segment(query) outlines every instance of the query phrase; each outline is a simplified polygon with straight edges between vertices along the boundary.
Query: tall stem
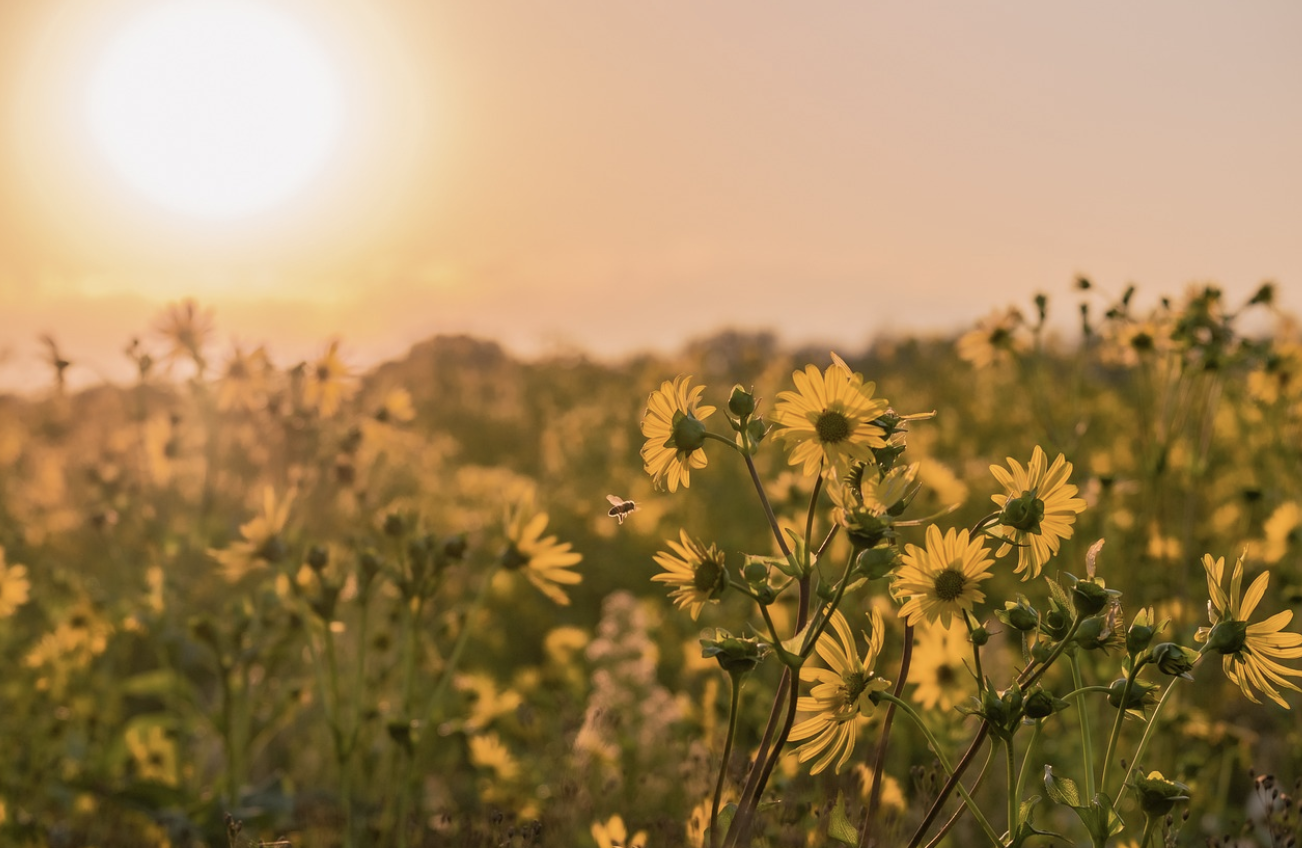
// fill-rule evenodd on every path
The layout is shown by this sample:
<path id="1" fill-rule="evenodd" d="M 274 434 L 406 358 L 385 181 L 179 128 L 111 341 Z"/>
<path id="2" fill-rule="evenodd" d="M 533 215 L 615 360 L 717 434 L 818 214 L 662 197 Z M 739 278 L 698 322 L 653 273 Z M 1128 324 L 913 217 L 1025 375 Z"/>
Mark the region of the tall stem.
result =
<path id="1" fill-rule="evenodd" d="M 1069 663 L 1076 692 L 1075 698 L 1079 721 L 1082 750 L 1082 765 L 1084 773 L 1085 799 L 1086 803 L 1092 803 L 1095 797 L 1095 783 L 1093 763 L 1092 738 L 1085 694 L 1081 691 L 1083 684 L 1079 661 L 1079 652 L 1073 652 L 1069 657 Z"/>
<path id="2" fill-rule="evenodd" d="M 710 844 L 712 848 L 718 845 L 719 836 L 718 829 L 718 817 L 724 785 L 737 725 L 741 682 L 740 675 L 730 674 L 731 691 L 729 721 L 713 800 L 710 823 Z"/>
<path id="3" fill-rule="evenodd" d="M 889 705 L 884 719 L 874 759 L 870 797 L 860 827 L 859 848 L 864 848 L 875 843 L 873 828 L 882 792 L 883 775 L 889 736 L 895 711 L 895 703 L 893 700 Z M 901 698 L 910 667 L 913 643 L 913 627 L 906 623 L 904 633 L 904 640 L 899 673 L 893 692 L 894 699 Z"/>
<path id="4" fill-rule="evenodd" d="M 1135 752 L 1121 787 L 1114 807 L 1119 807 L 1121 801 L 1130 787 L 1130 777 L 1139 762 L 1142 758 L 1150 741 L 1153 731 L 1157 724 L 1157 718 L 1181 678 L 1173 677 L 1167 687 L 1149 719 L 1145 731 Z"/>

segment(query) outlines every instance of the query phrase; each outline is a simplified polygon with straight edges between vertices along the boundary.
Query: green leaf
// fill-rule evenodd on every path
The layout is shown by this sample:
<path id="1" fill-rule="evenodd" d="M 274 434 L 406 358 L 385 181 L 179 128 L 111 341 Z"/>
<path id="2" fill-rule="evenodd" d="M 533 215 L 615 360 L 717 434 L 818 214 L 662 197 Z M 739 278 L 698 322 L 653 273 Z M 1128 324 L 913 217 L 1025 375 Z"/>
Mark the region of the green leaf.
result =
<path id="1" fill-rule="evenodd" d="M 831 810 L 828 827 L 828 836 L 846 845 L 857 845 L 859 835 L 856 829 L 846 814 L 843 794 L 838 792 L 836 802 Z"/>
<path id="2" fill-rule="evenodd" d="M 1045 772 L 1044 781 L 1049 797 L 1056 803 L 1080 810 L 1084 807 L 1077 786 L 1070 778 L 1062 777 L 1054 777 L 1052 765 L 1045 765 Z"/>

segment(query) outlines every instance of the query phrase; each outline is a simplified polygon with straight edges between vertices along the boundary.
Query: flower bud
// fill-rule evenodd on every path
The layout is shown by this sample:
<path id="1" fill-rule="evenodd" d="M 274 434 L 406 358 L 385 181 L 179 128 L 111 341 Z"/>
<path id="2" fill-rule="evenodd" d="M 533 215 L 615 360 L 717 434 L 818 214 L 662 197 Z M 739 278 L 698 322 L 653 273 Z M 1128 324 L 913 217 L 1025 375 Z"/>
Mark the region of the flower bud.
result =
<path id="1" fill-rule="evenodd" d="M 980 648 L 989 642 L 991 635 L 989 631 L 983 626 L 978 625 L 971 630 L 970 637 L 971 643 Z"/>
<path id="2" fill-rule="evenodd" d="M 1065 700 L 1058 698 L 1048 691 L 1038 686 L 1026 696 L 1024 712 L 1028 718 L 1039 719 L 1047 717 L 1056 712 L 1066 709 L 1069 705 Z"/>
<path id="3" fill-rule="evenodd" d="M 1154 647 L 1151 653 L 1151 660 L 1159 669 L 1164 674 L 1189 680 L 1194 680 L 1191 671 L 1198 656 L 1198 652 L 1172 642 L 1164 642 Z"/>
<path id="4" fill-rule="evenodd" d="M 998 523 L 1025 532 L 1038 535 L 1041 531 L 1040 523 L 1044 517 L 1044 503 L 1032 491 L 1025 491 L 1020 497 L 1008 499 L 998 519 Z"/>
<path id="5" fill-rule="evenodd" d="M 756 408 L 756 402 L 753 395 L 738 384 L 733 387 L 728 403 L 729 410 L 737 419 L 745 419 L 753 415 Z"/>
<path id="6" fill-rule="evenodd" d="M 307 565 L 315 571 L 320 572 L 328 565 L 329 559 L 329 554 L 326 549 L 314 544 L 309 550 L 306 559 Z"/>
<path id="7" fill-rule="evenodd" d="M 1170 812 L 1176 802 L 1189 800 L 1189 787 L 1181 783 L 1168 780 L 1158 771 L 1152 771 L 1145 777 L 1136 776 L 1133 785 L 1138 792 L 1141 808 L 1148 817 L 1160 817 Z"/>
<path id="8" fill-rule="evenodd" d="M 1230 619 L 1225 619 L 1214 625 L 1206 635 L 1207 642 L 1205 650 L 1213 650 L 1223 654 L 1236 654 L 1242 650 L 1246 643 L 1247 629 L 1248 625 L 1246 621 L 1237 621 Z"/>
<path id="9" fill-rule="evenodd" d="M 693 415 L 677 410 L 673 415 L 671 442 L 678 452 L 689 453 L 703 447 L 707 430 L 705 425 Z"/>
<path id="10" fill-rule="evenodd" d="M 1152 623 L 1153 616 L 1150 609 L 1143 609 L 1136 616 L 1126 635 L 1126 645 L 1127 653 L 1133 657 L 1147 649 L 1155 635 L 1161 627 Z"/>
<path id="11" fill-rule="evenodd" d="M 723 669 L 734 677 L 746 674 L 755 668 L 767 655 L 770 651 L 769 645 L 754 637 L 738 637 L 721 628 L 713 628 L 702 631 L 700 640 L 702 647 L 702 656 L 708 658 L 713 656 Z"/>
<path id="12" fill-rule="evenodd" d="M 1112 707 L 1119 709 L 1123 707 L 1123 694 L 1125 699 L 1124 704 L 1125 710 L 1143 712 L 1146 707 L 1154 705 L 1157 701 L 1157 692 L 1160 687 L 1155 684 L 1136 678 L 1132 683 L 1128 695 L 1125 691 L 1126 685 L 1126 678 L 1119 678 L 1110 685 L 1107 700 Z"/>
<path id="13" fill-rule="evenodd" d="M 870 580 L 885 577 L 891 573 L 898 561 L 898 552 L 893 546 L 884 546 L 868 548 L 860 553 L 856 561 L 855 574 Z"/>
<path id="14" fill-rule="evenodd" d="M 390 537 L 398 537 L 404 534 L 406 530 L 404 518 L 400 513 L 390 513 L 385 518 L 383 526 L 383 532 Z"/>
<path id="15" fill-rule="evenodd" d="M 1110 602 L 1120 594 L 1114 590 L 1109 590 L 1099 583 L 1091 580 L 1078 580 L 1073 588 L 1072 593 L 1072 604 L 1078 615 L 1084 617 L 1096 615 L 1104 610 Z"/>
<path id="16" fill-rule="evenodd" d="M 1039 614 L 1030 604 L 1026 598 L 1019 596 L 1016 602 L 1005 602 L 1005 608 L 995 613 L 996 617 L 1009 626 L 1021 632 L 1029 632 L 1035 630 L 1039 623 Z"/>
<path id="17" fill-rule="evenodd" d="M 749 561 L 743 568 L 743 577 L 747 583 L 760 583 L 766 580 L 768 575 L 768 567 L 761 562 L 755 561 Z"/>

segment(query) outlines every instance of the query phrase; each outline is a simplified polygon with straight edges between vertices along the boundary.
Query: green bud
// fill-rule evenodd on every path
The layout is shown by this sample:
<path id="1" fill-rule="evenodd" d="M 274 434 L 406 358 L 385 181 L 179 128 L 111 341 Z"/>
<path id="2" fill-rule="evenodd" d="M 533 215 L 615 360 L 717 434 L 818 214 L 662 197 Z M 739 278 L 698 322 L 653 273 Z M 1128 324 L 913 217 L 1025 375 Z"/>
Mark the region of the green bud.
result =
<path id="1" fill-rule="evenodd" d="M 1038 686 L 1026 696 L 1024 710 L 1026 717 L 1034 719 L 1041 719 L 1063 710 L 1069 706 L 1068 702 L 1055 696 L 1050 692 Z"/>
<path id="2" fill-rule="evenodd" d="M 871 580 L 886 577 L 892 572 L 898 561 L 898 552 L 892 545 L 869 548 L 860 552 L 856 560 L 854 574 Z"/>
<path id="3" fill-rule="evenodd" d="M 385 518 L 383 526 L 383 532 L 390 537 L 398 537 L 403 535 L 406 531 L 406 523 L 402 515 L 398 513 L 390 513 Z"/>
<path id="4" fill-rule="evenodd" d="M 1230 619 L 1225 619 L 1213 626 L 1207 636 L 1207 642 L 1205 650 L 1213 650 L 1223 654 L 1237 654 L 1245 647 L 1248 623 L 1244 621 L 1237 621 Z"/>
<path id="5" fill-rule="evenodd" d="M 416 720 L 405 721 L 393 720 L 387 723 L 386 729 L 391 739 L 405 750 L 411 751 L 420 736 L 420 723 Z"/>
<path id="6" fill-rule="evenodd" d="M 1151 661 L 1158 667 L 1161 672 L 1170 676 L 1193 680 L 1192 670 L 1194 663 L 1198 657 L 1198 653 L 1191 649 L 1172 642 L 1164 642 L 1154 647 L 1151 653 Z"/>
<path id="7" fill-rule="evenodd" d="M 1005 609 L 994 612 L 997 618 L 1009 626 L 1021 632 L 1029 632 L 1035 630 L 1039 624 L 1039 614 L 1030 604 L 1027 599 L 1019 595 L 1016 602 L 1005 602 Z"/>
<path id="8" fill-rule="evenodd" d="M 756 407 L 756 402 L 753 395 L 738 384 L 733 387 L 728 403 L 729 410 L 736 418 L 744 420 L 754 414 Z"/>
<path id="9" fill-rule="evenodd" d="M 1146 776 L 1136 776 L 1132 784 L 1138 792 L 1141 808 L 1147 817 L 1156 817 L 1165 816 L 1174 806 L 1176 802 L 1189 800 L 1189 787 L 1181 783 L 1168 780 L 1158 771 L 1152 771 Z"/>
<path id="10" fill-rule="evenodd" d="M 1044 503 L 1031 491 L 1027 491 L 1017 498 L 1009 498 L 999 516 L 998 523 L 1028 533 L 1037 534 L 1041 532 L 1040 522 L 1044 519 Z"/>
<path id="11" fill-rule="evenodd" d="M 447 537 L 444 541 L 442 550 L 444 558 L 449 561 L 459 561 L 463 559 L 468 547 L 468 541 L 465 533 L 462 533 Z"/>
<path id="12" fill-rule="evenodd" d="M 714 657 L 722 668 L 734 677 L 745 675 L 755 668 L 770 652 L 770 646 L 754 637 L 738 637 L 721 628 L 711 628 L 702 631 L 700 641 L 702 648 L 702 657 Z"/>
<path id="13" fill-rule="evenodd" d="M 1048 660 L 1052 652 L 1052 648 L 1050 644 L 1042 640 L 1038 640 L 1032 645 L 1031 654 L 1033 660 L 1038 663 L 1043 663 Z"/>
<path id="14" fill-rule="evenodd" d="M 1125 698 L 1124 707 L 1128 711 L 1143 711 L 1157 702 L 1158 685 L 1139 679 L 1133 681 L 1129 693 L 1125 695 L 1126 678 L 1119 678 L 1110 685 L 1107 697 L 1109 703 L 1113 708 L 1121 709 L 1123 704 L 1123 694 Z"/>
<path id="15" fill-rule="evenodd" d="M 1146 608 L 1138 614 L 1127 632 L 1126 639 L 1126 645 L 1127 653 L 1131 656 L 1136 656 L 1148 648 L 1160 627 L 1151 623 L 1151 616 Z"/>
<path id="16" fill-rule="evenodd" d="M 1109 590 L 1097 582 L 1090 580 L 1081 580 L 1076 582 L 1072 592 L 1072 604 L 1078 615 L 1084 617 L 1096 615 L 1104 610 L 1119 594 L 1114 590 Z"/>
<path id="17" fill-rule="evenodd" d="M 766 580 L 768 576 L 768 567 L 761 562 L 755 561 L 751 561 L 746 564 L 743 569 L 743 576 L 746 582 L 751 583 L 760 583 Z"/>
<path id="18" fill-rule="evenodd" d="M 274 534 L 266 540 L 258 550 L 256 555 L 271 564 L 276 564 L 284 560 L 288 554 L 287 546 L 279 534 Z"/>
<path id="19" fill-rule="evenodd" d="M 970 633 L 970 639 L 973 644 L 978 647 L 984 646 L 989 642 L 991 635 L 989 631 L 983 626 L 975 626 Z"/>
<path id="20" fill-rule="evenodd" d="M 705 425 L 693 415 L 686 414 L 680 410 L 674 413 L 672 425 L 672 434 L 665 446 L 675 448 L 678 452 L 689 453 L 703 447 L 707 430 Z"/>

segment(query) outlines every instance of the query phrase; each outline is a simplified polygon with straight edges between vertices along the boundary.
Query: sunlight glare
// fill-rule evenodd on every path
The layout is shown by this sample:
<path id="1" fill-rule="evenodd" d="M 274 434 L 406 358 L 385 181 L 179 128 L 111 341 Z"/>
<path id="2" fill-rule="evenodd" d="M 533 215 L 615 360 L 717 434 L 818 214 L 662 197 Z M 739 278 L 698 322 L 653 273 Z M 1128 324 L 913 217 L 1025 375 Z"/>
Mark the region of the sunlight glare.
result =
<path id="1" fill-rule="evenodd" d="M 174 0 L 150 7 L 115 34 L 97 63 L 87 93 L 87 116 L 92 135 L 110 164 L 132 188 L 167 209 L 204 219 L 230 219 L 265 210 L 292 196 L 323 170 L 335 149 L 342 121 L 341 88 L 325 52 L 298 23 L 264 4 L 242 0 Z"/>

